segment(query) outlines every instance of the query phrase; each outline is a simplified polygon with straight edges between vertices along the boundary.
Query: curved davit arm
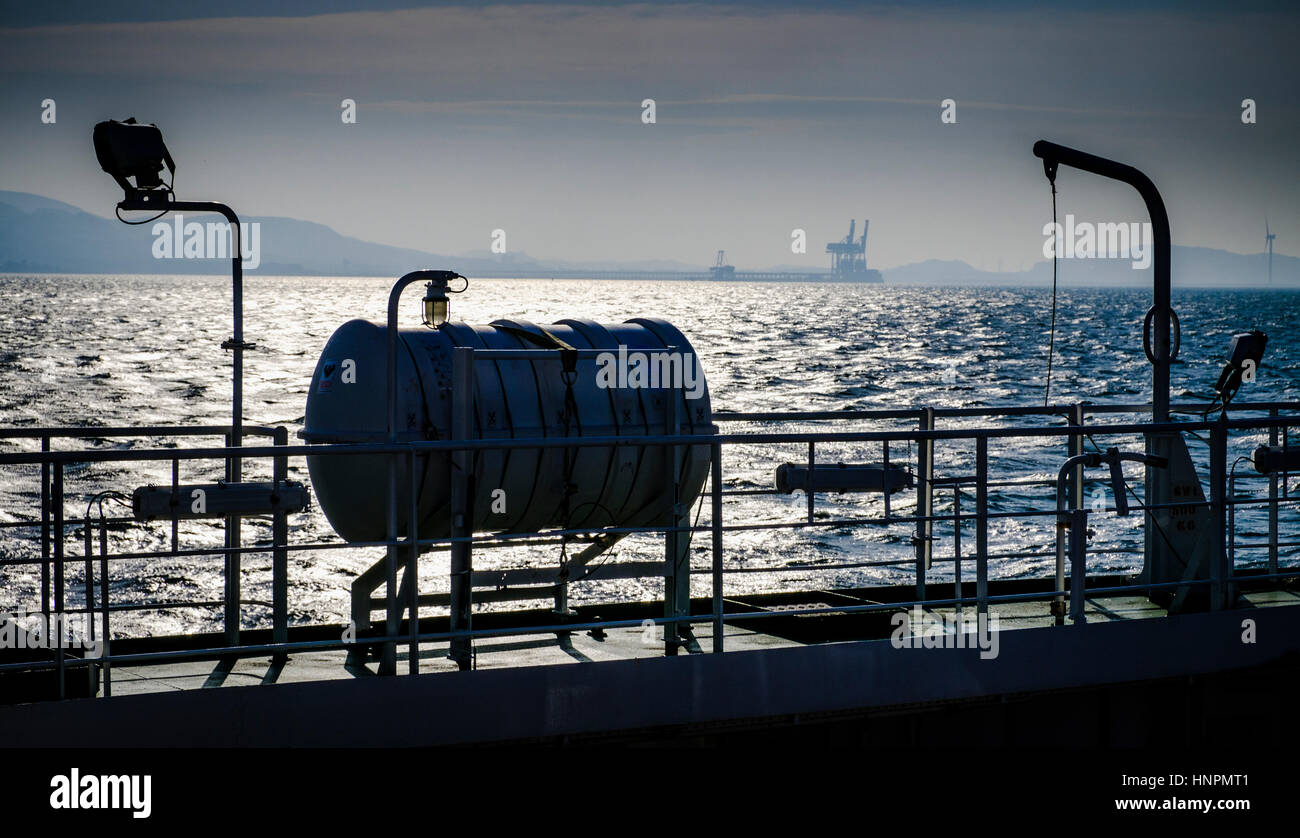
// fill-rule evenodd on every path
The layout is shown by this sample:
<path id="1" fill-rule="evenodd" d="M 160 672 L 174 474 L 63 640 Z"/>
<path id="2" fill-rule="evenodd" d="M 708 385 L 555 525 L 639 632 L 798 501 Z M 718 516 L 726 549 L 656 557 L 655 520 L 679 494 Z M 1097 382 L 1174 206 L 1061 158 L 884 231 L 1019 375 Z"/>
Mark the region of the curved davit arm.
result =
<path id="1" fill-rule="evenodd" d="M 1153 423 L 1169 422 L 1169 372 L 1171 360 L 1171 327 L 1170 232 L 1168 216 L 1161 196 L 1151 179 L 1134 167 L 1040 139 L 1033 147 L 1033 154 L 1042 159 L 1046 176 L 1054 182 L 1058 165 L 1064 165 L 1125 183 L 1135 188 L 1143 199 L 1151 219 L 1155 248 L 1153 264 L 1154 278 L 1154 330 L 1152 361 L 1153 367 Z"/>

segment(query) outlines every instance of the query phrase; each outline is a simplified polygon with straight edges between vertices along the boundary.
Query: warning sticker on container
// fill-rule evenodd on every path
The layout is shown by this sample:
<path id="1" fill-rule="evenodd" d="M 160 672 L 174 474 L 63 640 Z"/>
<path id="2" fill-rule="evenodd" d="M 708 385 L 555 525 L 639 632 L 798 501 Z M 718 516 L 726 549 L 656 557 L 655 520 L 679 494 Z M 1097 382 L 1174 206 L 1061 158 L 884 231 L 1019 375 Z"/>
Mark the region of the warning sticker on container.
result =
<path id="1" fill-rule="evenodd" d="M 339 365 L 337 361 L 330 359 L 325 359 L 322 363 L 320 377 L 318 383 L 318 392 L 322 393 L 331 392 L 335 374 L 337 372 Z"/>

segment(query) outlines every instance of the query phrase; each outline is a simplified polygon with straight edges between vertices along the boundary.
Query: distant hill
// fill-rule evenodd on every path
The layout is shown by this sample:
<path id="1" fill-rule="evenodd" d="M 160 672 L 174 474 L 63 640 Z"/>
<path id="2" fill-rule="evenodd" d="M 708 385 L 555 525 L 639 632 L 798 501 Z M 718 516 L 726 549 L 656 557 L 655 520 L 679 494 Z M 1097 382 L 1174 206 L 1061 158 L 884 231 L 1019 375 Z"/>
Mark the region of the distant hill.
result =
<path id="1" fill-rule="evenodd" d="M 1221 250 L 1176 245 L 1171 248 L 1171 284 L 1180 287 L 1264 287 L 1267 283 L 1267 254 L 1239 254 Z M 931 285 L 1051 285 L 1052 265 L 1050 261 L 1039 261 L 1030 270 L 1013 272 L 991 272 L 978 270 L 961 261 L 928 260 L 882 271 L 887 283 Z M 1151 286 L 1153 269 L 1134 270 L 1128 260 L 1062 259 L 1058 265 L 1058 283 L 1063 286 Z M 1273 257 L 1273 287 L 1300 288 L 1300 258 L 1275 253 Z"/>
<path id="2" fill-rule="evenodd" d="M 4 204 L 25 212 L 48 209 L 57 210 L 65 212 L 84 212 L 80 209 L 69 204 L 45 197 L 27 193 L 0 190 L 0 204 Z"/>
<path id="3" fill-rule="evenodd" d="M 227 271 L 228 261 L 212 259 L 155 259 L 153 225 L 128 226 L 45 196 L 0 190 L 0 273 L 211 274 Z M 510 271 L 561 276 L 567 271 L 642 271 L 702 273 L 708 267 L 660 259 L 601 261 L 536 260 L 523 253 L 496 255 L 483 251 L 446 255 L 369 242 L 342 235 L 322 224 L 283 217 L 251 217 L 243 220 L 260 224 L 260 265 L 245 272 L 268 275 L 397 276 L 417 268 L 446 266 L 473 275 L 508 275 Z M 1266 274 L 1265 254 L 1240 254 L 1198 247 L 1175 247 L 1172 253 L 1174 284 L 1192 286 L 1263 286 Z M 1050 284 L 1051 262 L 1040 262 L 1027 272 L 983 272 L 961 261 L 927 260 L 883 271 L 886 283 L 931 285 Z M 1064 260 L 1059 264 L 1062 285 L 1150 285 L 1150 270 L 1136 271 L 1121 260 Z M 1274 254 L 1274 286 L 1300 288 L 1300 258 Z M 220 220 L 213 217 L 190 215 L 185 221 Z"/>
<path id="4" fill-rule="evenodd" d="M 39 196 L 13 192 L 0 192 L 0 272 L 69 273 L 211 274 L 227 271 L 228 261 L 216 259 L 155 259 L 153 224 L 131 226 L 90 214 L 70 205 Z M 260 264 L 256 269 L 246 266 L 247 273 L 302 275 L 396 276 L 418 267 L 449 265 L 466 272 L 500 268 L 502 259 L 452 257 L 369 242 L 341 235 L 325 225 L 283 217 L 247 217 L 242 221 L 259 223 Z M 541 264 L 521 254 L 511 254 L 508 263 L 538 269 Z M 185 214 L 185 221 L 222 221 L 217 216 Z"/>

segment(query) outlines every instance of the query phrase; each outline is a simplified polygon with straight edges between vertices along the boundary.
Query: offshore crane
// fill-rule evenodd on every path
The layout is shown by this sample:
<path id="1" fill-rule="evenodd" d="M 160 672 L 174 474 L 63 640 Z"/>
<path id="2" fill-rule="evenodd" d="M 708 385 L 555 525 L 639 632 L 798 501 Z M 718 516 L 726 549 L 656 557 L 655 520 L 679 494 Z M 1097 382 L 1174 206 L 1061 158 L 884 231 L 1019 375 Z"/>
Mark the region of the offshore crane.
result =
<path id="1" fill-rule="evenodd" d="M 735 272 L 735 267 L 726 263 L 725 254 L 725 250 L 718 250 L 715 265 L 710 268 L 710 274 L 712 279 L 717 280 L 734 278 Z"/>
<path id="2" fill-rule="evenodd" d="M 878 271 L 866 267 L 865 251 L 869 221 L 864 219 L 861 238 L 854 240 L 856 221 L 851 218 L 848 234 L 844 239 L 828 243 L 825 252 L 832 255 L 832 275 L 835 280 L 881 282 L 882 278 Z"/>

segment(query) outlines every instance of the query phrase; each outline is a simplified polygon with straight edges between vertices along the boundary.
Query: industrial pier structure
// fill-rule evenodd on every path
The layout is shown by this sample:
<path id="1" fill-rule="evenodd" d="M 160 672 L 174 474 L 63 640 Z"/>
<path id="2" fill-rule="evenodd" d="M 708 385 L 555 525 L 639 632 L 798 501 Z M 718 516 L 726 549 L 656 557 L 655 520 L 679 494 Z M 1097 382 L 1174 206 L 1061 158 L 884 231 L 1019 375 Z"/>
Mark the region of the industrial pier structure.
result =
<path id="1" fill-rule="evenodd" d="M 727 264 L 724 250 L 719 250 L 714 264 L 709 270 L 706 278 L 717 281 L 739 280 L 756 281 L 802 281 L 883 283 L 883 278 L 879 271 L 866 267 L 866 244 L 869 221 L 864 219 L 861 238 L 854 240 L 855 220 L 851 220 L 848 234 L 844 239 L 827 243 L 825 250 L 832 257 L 830 273 L 809 273 L 766 271 L 737 271 L 734 266 Z M 679 278 L 697 278 L 691 274 L 681 274 Z M 608 278 L 637 278 L 621 275 Z M 648 275 L 642 278 L 653 278 Z"/>
<path id="2" fill-rule="evenodd" d="M 838 281 L 849 281 L 879 283 L 884 280 L 878 270 L 866 268 L 866 248 L 869 220 L 864 219 L 860 240 L 854 240 L 854 230 L 855 220 L 851 219 L 848 233 L 843 240 L 827 243 L 826 252 L 832 256 L 831 274 Z"/>
<path id="3" fill-rule="evenodd" d="M 534 269 L 505 270 L 494 273 L 478 273 L 485 278 L 555 278 L 578 279 L 667 280 L 760 281 L 835 282 L 883 283 L 883 277 L 878 270 L 867 268 L 865 255 L 868 221 L 864 220 L 861 239 L 854 240 L 855 220 L 851 220 L 848 234 L 845 239 L 827 243 L 825 252 L 833 256 L 830 272 L 766 271 L 739 271 L 727 262 L 725 250 L 718 250 L 714 264 L 704 271 L 589 270 L 541 271 Z"/>

